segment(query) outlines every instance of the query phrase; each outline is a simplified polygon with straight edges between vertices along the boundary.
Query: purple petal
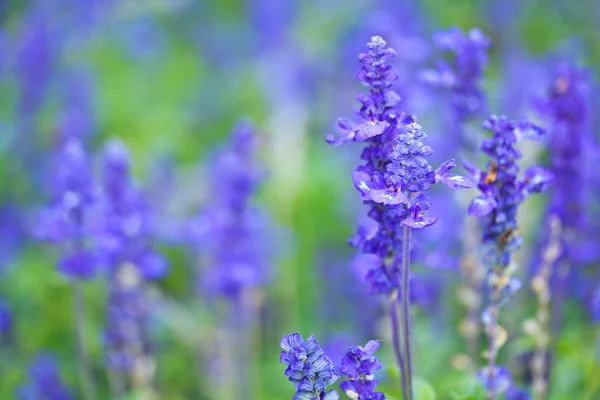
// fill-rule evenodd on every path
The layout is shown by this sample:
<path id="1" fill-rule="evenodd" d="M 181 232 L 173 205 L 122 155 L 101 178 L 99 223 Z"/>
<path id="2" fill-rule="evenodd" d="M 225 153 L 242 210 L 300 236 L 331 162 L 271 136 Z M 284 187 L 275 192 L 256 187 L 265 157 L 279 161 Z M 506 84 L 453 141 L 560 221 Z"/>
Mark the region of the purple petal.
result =
<path id="1" fill-rule="evenodd" d="M 546 130 L 530 122 L 526 119 L 522 119 L 517 125 L 515 129 L 515 133 L 518 138 L 525 138 L 535 140 L 540 140 L 546 132 Z"/>
<path id="2" fill-rule="evenodd" d="M 288 351 L 298 346 L 304 341 L 301 335 L 297 332 L 291 334 L 283 336 L 281 342 L 280 341 L 280 346 L 283 350 Z"/>
<path id="3" fill-rule="evenodd" d="M 361 194 L 361 198 L 364 200 L 369 200 L 370 198 L 369 193 L 371 190 L 370 186 L 371 182 L 371 177 L 365 172 L 360 170 L 356 170 L 352 172 L 352 177 L 353 183 L 355 187 Z"/>
<path id="4" fill-rule="evenodd" d="M 473 188 L 477 186 L 465 177 L 459 175 L 449 174 L 449 173 L 442 176 L 436 175 L 436 181 L 439 182 L 452 189 L 455 189 L 456 187 Z"/>
<path id="5" fill-rule="evenodd" d="M 454 159 L 450 159 L 441 164 L 435 171 L 436 175 L 440 175 L 441 176 L 445 174 L 456 166 L 456 162 Z"/>
<path id="6" fill-rule="evenodd" d="M 387 107 L 394 107 L 400 103 L 401 102 L 401 98 L 396 92 L 392 90 L 389 90 L 385 92 L 386 103 Z"/>
<path id="7" fill-rule="evenodd" d="M 382 121 L 369 121 L 365 123 L 356 126 L 355 131 L 355 140 L 360 142 L 372 137 L 379 135 L 389 126 L 389 123 Z"/>
<path id="8" fill-rule="evenodd" d="M 364 347 L 364 351 L 369 354 L 374 354 L 380 346 L 380 344 L 378 340 L 370 340 Z"/>
<path id="9" fill-rule="evenodd" d="M 352 131 L 345 136 L 340 136 L 337 138 L 332 134 L 331 133 L 326 135 L 325 140 L 328 144 L 335 146 L 337 146 L 347 142 L 350 141 L 354 140 L 356 134 Z"/>
<path id="10" fill-rule="evenodd" d="M 497 204 L 494 198 L 486 196 L 480 196 L 473 199 L 469 206 L 468 213 L 475 216 L 480 217 L 487 215 L 497 206 Z"/>
<path id="11" fill-rule="evenodd" d="M 361 282 L 366 282 L 366 278 L 368 273 L 372 270 L 378 268 L 382 265 L 382 260 L 378 255 L 370 253 L 363 253 L 356 256 L 351 264 L 356 275 Z"/>
<path id="12" fill-rule="evenodd" d="M 546 189 L 548 185 L 554 181 L 554 174 L 550 171 L 544 168 L 537 166 L 530 166 L 525 172 L 525 179 L 527 187 L 530 191 L 536 192 L 540 192 Z"/>
<path id="13" fill-rule="evenodd" d="M 438 217 L 417 216 L 416 218 L 411 215 L 401 222 L 402 225 L 410 227 L 414 229 L 420 229 L 432 225 L 437 221 Z"/>
<path id="14" fill-rule="evenodd" d="M 394 205 L 406 203 L 407 199 L 405 195 L 399 190 L 395 190 L 388 188 L 384 189 L 372 189 L 369 194 L 372 200 L 378 203 L 386 205 Z"/>

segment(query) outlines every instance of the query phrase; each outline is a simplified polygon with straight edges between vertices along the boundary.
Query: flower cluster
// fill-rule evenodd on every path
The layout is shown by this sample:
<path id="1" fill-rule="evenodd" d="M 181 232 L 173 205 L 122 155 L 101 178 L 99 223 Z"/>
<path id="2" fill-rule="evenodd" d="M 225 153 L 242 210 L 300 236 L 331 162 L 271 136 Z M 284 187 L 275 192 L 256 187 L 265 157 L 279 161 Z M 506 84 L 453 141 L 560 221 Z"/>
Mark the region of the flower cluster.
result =
<path id="1" fill-rule="evenodd" d="M 552 192 L 549 214 L 558 215 L 561 220 L 564 229 L 577 228 L 583 228 L 585 223 L 584 219 L 586 178 L 586 171 L 582 166 L 586 158 L 586 146 L 590 144 L 593 137 L 586 126 L 589 111 L 590 79 L 589 72 L 566 63 L 557 65 L 552 84 L 548 91 L 548 95 L 545 101 L 539 103 L 540 111 L 551 118 L 550 143 L 551 168 L 556 177 L 555 188 Z"/>
<path id="2" fill-rule="evenodd" d="M 579 291 L 585 291 L 588 298 L 599 281 L 592 283 L 583 271 L 585 266 L 598 260 L 600 253 L 595 247 L 593 219 L 589 200 L 595 195 L 594 171 L 585 165 L 593 165 L 594 151 L 598 146 L 590 125 L 592 77 L 590 71 L 565 62 L 556 64 L 546 97 L 537 102 L 538 108 L 549 120 L 549 150 L 551 169 L 555 176 L 554 188 L 551 193 L 548 214 L 559 218 L 563 231 L 561 242 L 563 251 L 557 263 L 567 263 L 572 266 L 569 273 L 562 276 L 556 273 L 553 279 L 554 303 L 560 305 L 565 294 L 577 287 Z M 559 327 L 562 319 L 562 306 L 554 306 L 553 325 Z M 573 279 L 590 283 L 590 285 L 574 284 Z"/>
<path id="3" fill-rule="evenodd" d="M 369 88 L 369 95 L 359 94 L 356 99 L 362 104 L 358 114 L 362 122 L 355 124 L 340 118 L 338 125 L 341 136 L 336 138 L 331 134 L 326 137 L 328 143 L 337 145 L 350 141 L 367 143 L 360 158 L 365 162 L 352 173 L 353 181 L 363 200 L 370 208 L 367 220 L 358 228 L 357 235 L 351 239 L 351 244 L 363 251 L 355 263 L 356 271 L 371 285 L 371 293 L 389 293 L 398 286 L 396 267 L 384 264 L 395 257 L 401 242 L 401 227 L 422 228 L 435 223 L 436 219 L 423 214 L 431 206 L 425 193 L 436 183 L 442 183 L 452 188 L 473 186 L 464 178 L 448 173 L 456 165 L 453 160 L 447 161 L 437 170 L 433 170 L 426 158 L 433 153 L 431 147 L 424 145 L 423 140 L 427 137 L 413 116 L 403 116 L 397 109 L 401 99 L 391 87 L 398 75 L 388 62 L 395 54 L 394 50 L 386 48 L 386 41 L 375 35 L 368 44 L 368 53 L 359 55 L 359 61 L 363 64 L 357 74 L 357 79 Z"/>
<path id="4" fill-rule="evenodd" d="M 281 341 L 280 345 L 283 350 L 280 356 L 280 361 L 287 366 L 285 373 L 289 380 L 295 383 L 296 389 L 293 400 L 337 400 L 339 397 L 338 393 L 333 390 L 326 393 L 326 388 L 336 382 L 339 376 L 335 371 L 333 363 L 325 354 L 312 334 L 305 340 L 299 333 L 293 333 L 288 335 L 284 335 Z"/>
<path id="5" fill-rule="evenodd" d="M 123 143 L 115 140 L 107 143 L 103 156 L 103 195 L 101 203 L 102 217 L 101 238 L 99 239 L 108 267 L 110 285 L 107 309 L 107 328 L 105 332 L 108 362 L 111 368 L 126 370 L 137 368 L 149 369 L 147 364 L 152 362 L 147 357 L 149 350 L 145 332 L 148 315 L 148 303 L 145 297 L 143 285 L 145 281 L 159 279 L 167 273 L 167 264 L 161 255 L 153 251 L 150 243 L 151 233 L 150 212 L 137 188 L 131 182 L 128 151 Z"/>
<path id="6" fill-rule="evenodd" d="M 44 398 L 55 400 L 72 400 L 74 397 L 63 383 L 59 374 L 55 359 L 49 354 L 43 353 L 38 355 L 32 364 L 29 369 L 30 382 L 25 385 L 21 386 L 17 389 L 16 396 L 19 400 L 34 400 Z"/>
<path id="7" fill-rule="evenodd" d="M 348 380 L 343 382 L 340 387 L 350 399 L 362 399 L 383 400 L 386 398 L 383 393 L 375 391 L 378 382 L 373 375 L 373 372 L 381 369 L 382 365 L 374 355 L 379 346 L 379 341 L 369 341 L 364 347 L 360 346 L 353 346 L 349 348 L 342 361 L 341 373 L 347 376 Z"/>
<path id="8" fill-rule="evenodd" d="M 256 132 L 250 123 L 244 121 L 235 128 L 228 148 L 219 153 L 213 161 L 209 172 L 211 176 L 210 189 L 211 197 L 207 206 L 190 225 L 190 234 L 207 259 L 209 267 L 205 269 L 201 281 L 203 292 L 217 294 L 233 299 L 238 299 L 245 288 L 258 286 L 266 281 L 269 262 L 269 252 L 265 237 L 268 226 L 268 220 L 262 210 L 251 206 L 252 199 L 260 182 L 261 173 L 255 162 Z"/>
<path id="9" fill-rule="evenodd" d="M 492 132 L 493 137 L 484 140 L 481 147 L 484 153 L 493 159 L 488 164 L 488 171 L 481 171 L 466 162 L 466 167 L 471 173 L 481 192 L 481 196 L 474 198 L 469 207 L 469 214 L 483 218 L 483 243 L 490 245 L 491 249 L 489 256 L 489 305 L 484 311 L 482 317 L 489 340 L 489 348 L 487 354 L 488 366 L 482 371 L 490 398 L 495 398 L 495 393 L 507 390 L 502 385 L 502 380 L 496 376 L 496 359 L 498 351 L 506 339 L 506 331 L 498 325 L 499 307 L 519 289 L 522 284 L 512 274 L 515 268 L 511 255 L 520 248 L 522 240 L 517 231 L 517 211 L 522 202 L 532 194 L 541 192 L 552 182 L 553 177 L 550 172 L 537 166 L 529 167 L 521 178 L 516 161 L 523 156 L 515 145 L 520 138 L 538 139 L 545 131 L 525 120 L 516 123 L 504 117 L 492 116 L 483 123 L 483 128 Z"/>
<path id="10" fill-rule="evenodd" d="M 488 171 L 480 171 L 470 163 L 465 162 L 465 166 L 470 172 L 481 193 L 479 197 L 472 200 L 468 210 L 469 214 L 479 217 L 484 217 L 483 242 L 493 244 L 494 250 L 496 256 L 493 260 L 493 265 L 505 268 L 510 264 L 511 254 L 520 247 L 521 239 L 517 231 L 517 212 L 520 204 L 533 193 L 538 193 L 546 189 L 553 180 L 553 176 L 551 172 L 537 166 L 528 167 L 523 177 L 519 177 L 519 168 L 516 162 L 523 155 L 514 145 L 522 138 L 539 139 L 546 131 L 525 120 L 516 123 L 503 116 L 499 117 L 493 115 L 483 123 L 483 128 L 491 132 L 494 136 L 484 140 L 481 147 L 484 153 L 494 160 L 488 163 Z"/>
<path id="11" fill-rule="evenodd" d="M 80 138 L 74 137 L 67 137 L 61 141 L 57 156 L 54 161 L 55 169 L 50 182 L 54 194 L 51 203 L 39 213 L 34 230 L 34 235 L 39 239 L 62 245 L 65 253 L 59 263 L 59 270 L 70 278 L 90 278 L 95 275 L 98 262 L 95 252 L 89 242 L 94 236 L 92 217 L 97 198 L 93 183 L 88 155 Z"/>
<path id="12" fill-rule="evenodd" d="M 483 384 L 484 389 L 487 391 L 492 389 L 495 394 L 504 394 L 504 400 L 526 400 L 530 399 L 529 394 L 515 385 L 510 371 L 504 367 L 495 367 L 494 370 L 493 377 L 494 383 L 490 386 L 490 376 L 489 369 L 485 368 L 478 372 L 478 378 Z"/>
<path id="13" fill-rule="evenodd" d="M 460 122 L 473 118 L 485 109 L 485 96 L 480 82 L 485 68 L 488 62 L 487 52 L 491 43 L 479 28 L 473 28 L 466 35 L 458 28 L 453 28 L 447 31 L 439 32 L 434 36 L 435 43 L 440 50 L 452 52 L 454 56 L 451 64 L 440 60 L 436 69 L 428 69 L 421 72 L 421 79 L 434 86 L 448 88 L 452 93 L 454 111 Z"/>

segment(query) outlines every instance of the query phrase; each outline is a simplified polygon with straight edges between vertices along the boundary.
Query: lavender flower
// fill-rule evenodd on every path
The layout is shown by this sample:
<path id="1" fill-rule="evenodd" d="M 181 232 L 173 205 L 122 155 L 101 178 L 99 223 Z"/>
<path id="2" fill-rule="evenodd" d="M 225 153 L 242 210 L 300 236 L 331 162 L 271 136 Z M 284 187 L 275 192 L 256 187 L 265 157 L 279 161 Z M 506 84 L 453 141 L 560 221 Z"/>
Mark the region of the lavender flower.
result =
<path id="1" fill-rule="evenodd" d="M 512 276 L 514 267 L 511 255 L 520 248 L 522 240 L 517 231 L 517 212 L 519 205 L 532 194 L 542 192 L 553 180 L 552 173 L 537 166 L 529 167 L 521 178 L 516 162 L 522 155 L 515 145 L 520 138 L 538 139 L 545 131 L 525 120 L 519 123 L 509 121 L 505 116 L 499 117 L 493 115 L 483 123 L 483 128 L 493 133 L 493 138 L 484 140 L 481 147 L 484 153 L 494 159 L 488 163 L 488 172 L 481 171 L 469 163 L 465 163 L 466 168 L 470 171 L 482 194 L 470 203 L 469 214 L 483 218 L 483 243 L 490 246 L 489 259 L 489 276 L 490 304 L 484 312 L 483 318 L 490 341 L 487 357 L 489 362 L 488 371 L 496 371 L 495 361 L 497 353 L 504 339 L 505 333 L 497 324 L 499 308 L 521 285 L 517 278 Z M 496 394 L 495 378 L 493 374 L 489 374 L 489 392 L 492 399 Z"/>
<path id="2" fill-rule="evenodd" d="M 459 123 L 470 119 L 480 114 L 486 107 L 485 96 L 480 83 L 483 75 L 483 71 L 488 62 L 487 52 L 491 42 L 479 28 L 472 28 L 466 35 L 458 28 L 454 28 L 440 32 L 434 35 L 434 42 L 440 50 L 452 52 L 453 56 L 451 64 L 440 60 L 436 69 L 428 69 L 421 72 L 421 79 L 431 85 L 449 89 L 452 94 L 452 100 L 455 114 Z"/>
<path id="3" fill-rule="evenodd" d="M 437 218 L 423 215 L 430 205 L 428 198 L 422 193 L 427 191 L 436 183 L 442 183 L 452 188 L 460 187 L 472 187 L 469 181 L 462 177 L 454 175 L 449 172 L 456 164 L 453 160 L 448 161 L 435 171 L 424 158 L 434 153 L 431 147 L 424 145 L 423 141 L 427 136 L 412 116 L 402 117 L 396 109 L 400 101 L 399 96 L 390 88 L 396 77 L 395 69 L 386 62 L 396 53 L 391 49 L 385 49 L 386 42 L 379 37 L 373 37 L 368 45 L 369 53 L 360 55 L 359 59 L 363 64 L 356 77 L 371 89 L 369 95 L 359 94 L 356 98 L 362 105 L 359 115 L 363 122 L 356 124 L 340 119 L 337 126 L 343 135 L 337 139 L 331 134 L 327 136 L 327 142 L 336 145 L 349 141 L 363 142 L 367 144 L 361 156 L 365 163 L 357 168 L 352 174 L 354 184 L 365 203 L 370 206 L 369 217 L 357 230 L 357 234 L 349 243 L 363 250 L 363 254 L 356 263 L 356 267 L 371 285 L 371 292 L 388 294 L 399 285 L 394 272 L 386 268 L 383 261 L 399 249 L 401 225 L 419 229 L 435 223 Z"/>
<path id="4" fill-rule="evenodd" d="M 71 280 L 73 292 L 73 307 L 81 387 L 87 398 L 93 399 L 95 391 L 94 379 L 88 364 L 88 359 L 84 333 L 85 315 L 83 292 L 80 281 L 95 276 L 98 263 L 97 253 L 93 243 L 96 238 L 93 228 L 96 224 L 93 218 L 97 197 L 93 186 L 91 173 L 86 151 L 80 138 L 67 136 L 60 141 L 60 147 L 55 162 L 54 174 L 50 178 L 53 194 L 51 204 L 40 212 L 33 234 L 39 239 L 48 241 L 63 247 L 63 254 L 58 264 L 59 270 Z"/>
<path id="5" fill-rule="evenodd" d="M 382 365 L 377 358 L 373 355 L 379 347 L 379 342 L 371 340 L 367 343 L 364 348 L 360 346 L 354 346 L 349 348 L 342 361 L 341 373 L 347 376 L 348 380 L 343 382 L 340 387 L 350 399 L 362 399 L 385 400 L 385 394 L 375 391 L 378 382 L 373 375 L 373 372 L 381 369 Z"/>
<path id="6" fill-rule="evenodd" d="M 34 5 L 23 21 L 23 30 L 19 39 L 15 68 L 20 88 L 20 100 L 19 109 L 22 118 L 30 118 L 39 108 L 43 102 L 55 61 L 57 50 L 56 46 L 57 38 L 41 8 Z"/>
<path id="7" fill-rule="evenodd" d="M 592 320 L 595 324 L 600 324 L 600 287 L 599 287 L 594 290 L 594 291 L 591 297 L 589 307 Z"/>
<path id="8" fill-rule="evenodd" d="M 133 385 L 144 387 L 148 386 L 152 378 L 154 365 L 147 336 L 147 326 L 149 314 L 149 304 L 144 291 L 146 282 L 159 279 L 167 273 L 167 263 L 161 255 L 153 250 L 151 243 L 152 234 L 151 213 L 140 193 L 132 182 L 129 169 L 130 162 L 128 150 L 122 142 L 115 140 L 106 143 L 103 156 L 103 194 L 101 207 L 103 222 L 101 244 L 109 269 L 110 288 L 107 310 L 107 326 L 105 335 L 109 368 L 113 371 L 111 386 L 117 396 L 124 389 L 115 381 L 122 371 L 128 371 L 139 378 Z"/>
<path id="9" fill-rule="evenodd" d="M 438 218 L 425 216 L 425 211 L 430 208 L 430 202 L 425 193 L 436 183 L 442 183 L 452 188 L 474 186 L 466 179 L 448 172 L 455 166 L 454 160 L 447 161 L 435 171 L 425 158 L 434 153 L 431 147 L 424 145 L 423 141 L 427 136 L 412 116 L 403 117 L 397 108 L 401 98 L 391 88 L 398 75 L 388 62 L 395 54 L 395 50 L 386 48 L 386 41 L 375 35 L 367 45 L 369 52 L 358 56 L 362 65 L 355 77 L 370 89 L 368 95 L 360 94 L 356 97 L 362 106 L 359 112 L 360 122 L 356 124 L 340 119 L 337 126 L 342 136 L 327 135 L 326 140 L 329 144 L 338 145 L 349 141 L 367 142 L 360 158 L 366 162 L 357 168 L 352 174 L 354 184 L 365 204 L 370 207 L 369 219 L 359 226 L 357 233 L 350 241 L 353 246 L 360 249 L 361 253 L 355 262 L 355 269 L 370 285 L 372 294 L 384 294 L 389 295 L 395 354 L 402 373 L 404 395 L 408 400 L 412 398 L 411 380 L 410 319 L 409 305 L 410 293 L 410 229 L 420 229 L 434 224 Z M 399 349 L 397 318 L 395 307 L 398 291 L 402 294 L 404 341 L 404 361 Z M 399 267 L 399 253 L 402 257 L 401 271 Z"/>
<path id="10" fill-rule="evenodd" d="M 13 325 L 13 318 L 12 313 L 9 307 L 4 300 L 0 297 L 0 342 L 4 342 L 6 338 L 11 336 Z"/>
<path id="11" fill-rule="evenodd" d="M 496 395 L 504 394 L 504 400 L 529 400 L 530 398 L 529 394 L 525 391 L 517 387 L 514 383 L 512 376 L 507 368 L 503 367 L 495 367 L 493 374 L 490 374 L 488 369 L 483 369 L 479 372 L 478 377 L 483 384 L 485 390 L 489 392 L 492 391 Z"/>
<path id="12" fill-rule="evenodd" d="M 263 211 L 251 204 L 262 175 L 254 160 L 256 140 L 254 128 L 245 120 L 235 127 L 229 146 L 213 160 L 210 167 L 211 183 L 210 191 L 211 197 L 206 209 L 190 224 L 190 233 L 210 263 L 201 277 L 202 288 L 206 293 L 219 295 L 238 301 L 245 289 L 256 287 L 266 282 L 268 275 L 269 253 L 265 237 L 267 231 L 268 221 Z"/>
<path id="13" fill-rule="evenodd" d="M 305 340 L 298 332 L 287 335 L 283 335 L 280 345 L 283 350 L 280 356 L 280 361 L 287 366 L 285 373 L 289 380 L 295 384 L 296 388 L 296 392 L 293 397 L 294 400 L 336 400 L 340 397 L 334 389 L 326 393 L 326 388 L 336 382 L 339 376 L 335 371 L 333 363 L 325 354 L 312 334 Z"/>
<path id="14" fill-rule="evenodd" d="M 75 137 L 67 137 L 60 144 L 56 158 L 54 173 L 51 177 L 51 182 L 53 193 L 51 203 L 39 213 L 33 233 L 38 239 L 54 243 L 63 247 L 65 253 L 59 263 L 59 270 L 68 277 L 88 279 L 94 276 L 96 272 L 97 261 L 94 249 L 88 244 L 94 235 L 91 228 L 92 222 L 91 217 L 96 200 L 88 158 L 82 141 Z"/>
<path id="15" fill-rule="evenodd" d="M 563 251 L 555 265 L 562 265 L 563 274 L 553 276 L 553 298 L 552 317 L 554 331 L 558 330 L 562 322 L 562 304 L 569 285 L 568 279 L 580 273 L 585 265 L 600 256 L 597 250 L 593 250 L 592 227 L 586 213 L 589 206 L 590 189 L 594 187 L 591 179 L 591 171 L 584 166 L 590 164 L 592 156 L 591 150 L 596 145 L 593 133 L 589 126 L 591 109 L 591 75 L 589 71 L 567 63 L 560 63 L 556 65 L 546 98 L 537 102 L 538 109 L 549 119 L 550 151 L 551 169 L 555 176 L 555 188 L 551 192 L 548 214 L 559 218 L 562 228 L 561 246 Z"/>
<path id="16" fill-rule="evenodd" d="M 39 399 L 58 400 L 70 400 L 74 398 L 62 381 L 54 357 L 46 353 L 41 353 L 35 359 L 29 369 L 30 382 L 18 388 L 16 395 L 19 400 L 35 400 Z"/>

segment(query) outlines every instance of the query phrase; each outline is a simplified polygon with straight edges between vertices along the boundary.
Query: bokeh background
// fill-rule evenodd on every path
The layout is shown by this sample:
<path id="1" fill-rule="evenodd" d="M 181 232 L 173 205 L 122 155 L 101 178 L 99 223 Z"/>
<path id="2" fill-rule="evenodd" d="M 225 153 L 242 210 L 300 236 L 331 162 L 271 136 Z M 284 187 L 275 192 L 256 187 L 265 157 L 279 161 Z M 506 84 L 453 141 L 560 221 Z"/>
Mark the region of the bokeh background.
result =
<path id="1" fill-rule="evenodd" d="M 414 0 L 349 1 L 335 0 L 107 0 L 15 1 L 0 1 L 0 315 L 0 399 L 17 398 L 17 389 L 36 379 L 30 367 L 40 352 L 52 354 L 60 378 L 75 398 L 83 398 L 79 386 L 70 280 L 56 269 L 60 250 L 34 239 L 37 211 L 49 201 L 52 191 L 52 158 L 62 134 L 82 136 L 98 171 L 98 157 L 107 139 L 118 138 L 129 148 L 136 183 L 153 211 L 152 245 L 168 259 L 169 273 L 145 287 L 150 305 L 149 332 L 155 366 L 151 394 L 130 387 L 126 398 L 199 399 L 279 399 L 292 397 L 293 389 L 278 358 L 280 336 L 295 331 L 315 334 L 332 359 L 338 363 L 347 347 L 374 338 L 383 340 L 380 357 L 386 366 L 380 377 L 388 397 L 400 399 L 384 307 L 353 274 L 351 264 L 354 251 L 347 243 L 363 208 L 349 176 L 359 159 L 359 145 L 333 149 L 323 141 L 339 116 L 350 116 L 357 107 L 354 98 L 361 88 L 354 75 L 359 66 L 356 57 L 374 33 L 383 36 L 399 53 L 393 62 L 400 74 L 399 89 L 409 112 L 415 112 L 434 145 L 448 140 L 450 104 L 444 94 L 418 81 L 419 70 L 433 66 L 442 55 L 432 44 L 432 33 L 455 25 L 465 30 L 478 26 L 493 42 L 484 80 L 489 111 L 517 119 L 526 114 L 543 125 L 545 120 L 536 113 L 533 100 L 547 92 L 552 63 L 559 58 L 589 68 L 597 77 L 600 60 L 600 4 L 595 0 L 418 1 Z M 206 267 L 198 253 L 203 244 L 188 240 L 189 222 L 214 203 L 214 184 L 220 180 L 211 164 L 226 145 L 237 121 L 251 118 L 258 134 L 256 161 L 263 179 L 252 202 L 267 214 L 269 227 L 261 231 L 267 266 L 266 279 L 248 294 L 254 312 L 248 325 L 235 324 L 235 304 L 224 296 L 205 296 L 197 278 Z M 456 268 L 460 254 L 449 257 L 439 244 L 425 248 L 416 263 L 415 327 L 416 371 L 443 399 L 475 398 L 473 374 L 458 355 L 467 351 L 458 327 L 464 312 L 458 297 L 462 279 Z M 599 399 L 600 391 L 596 332 L 584 301 L 567 301 L 564 321 L 553 357 L 551 399 Z M 106 324 L 107 280 L 99 277 L 84 282 L 86 340 L 99 398 L 110 398 L 103 335 Z M 535 314 L 535 296 L 526 287 L 503 312 L 510 337 L 500 356 L 522 388 L 528 386 L 527 356 L 535 342 L 522 330 L 522 322 Z M 519 215 L 526 242 L 520 257 L 523 277 L 538 258 L 546 224 L 542 218 L 547 196 L 538 196 Z M 526 160 L 547 161 L 544 142 L 527 149 Z M 462 238 L 467 232 L 458 228 L 453 232 L 433 231 L 432 236 Z M 461 155 L 435 154 L 433 164 Z M 245 379 L 239 380 L 239 365 L 243 365 Z M 474 191 L 459 196 L 475 197 Z"/>

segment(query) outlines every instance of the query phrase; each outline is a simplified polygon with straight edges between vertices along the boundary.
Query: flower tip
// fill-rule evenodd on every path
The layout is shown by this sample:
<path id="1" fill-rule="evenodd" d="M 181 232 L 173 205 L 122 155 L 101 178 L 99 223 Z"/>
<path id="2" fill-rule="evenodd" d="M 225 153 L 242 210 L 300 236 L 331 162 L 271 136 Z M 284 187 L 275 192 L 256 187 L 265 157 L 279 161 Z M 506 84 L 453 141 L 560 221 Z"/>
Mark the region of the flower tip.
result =
<path id="1" fill-rule="evenodd" d="M 371 41 L 367 44 L 370 49 L 374 49 L 376 48 L 380 49 L 384 48 L 387 44 L 385 40 L 380 36 L 376 35 L 371 37 Z"/>

